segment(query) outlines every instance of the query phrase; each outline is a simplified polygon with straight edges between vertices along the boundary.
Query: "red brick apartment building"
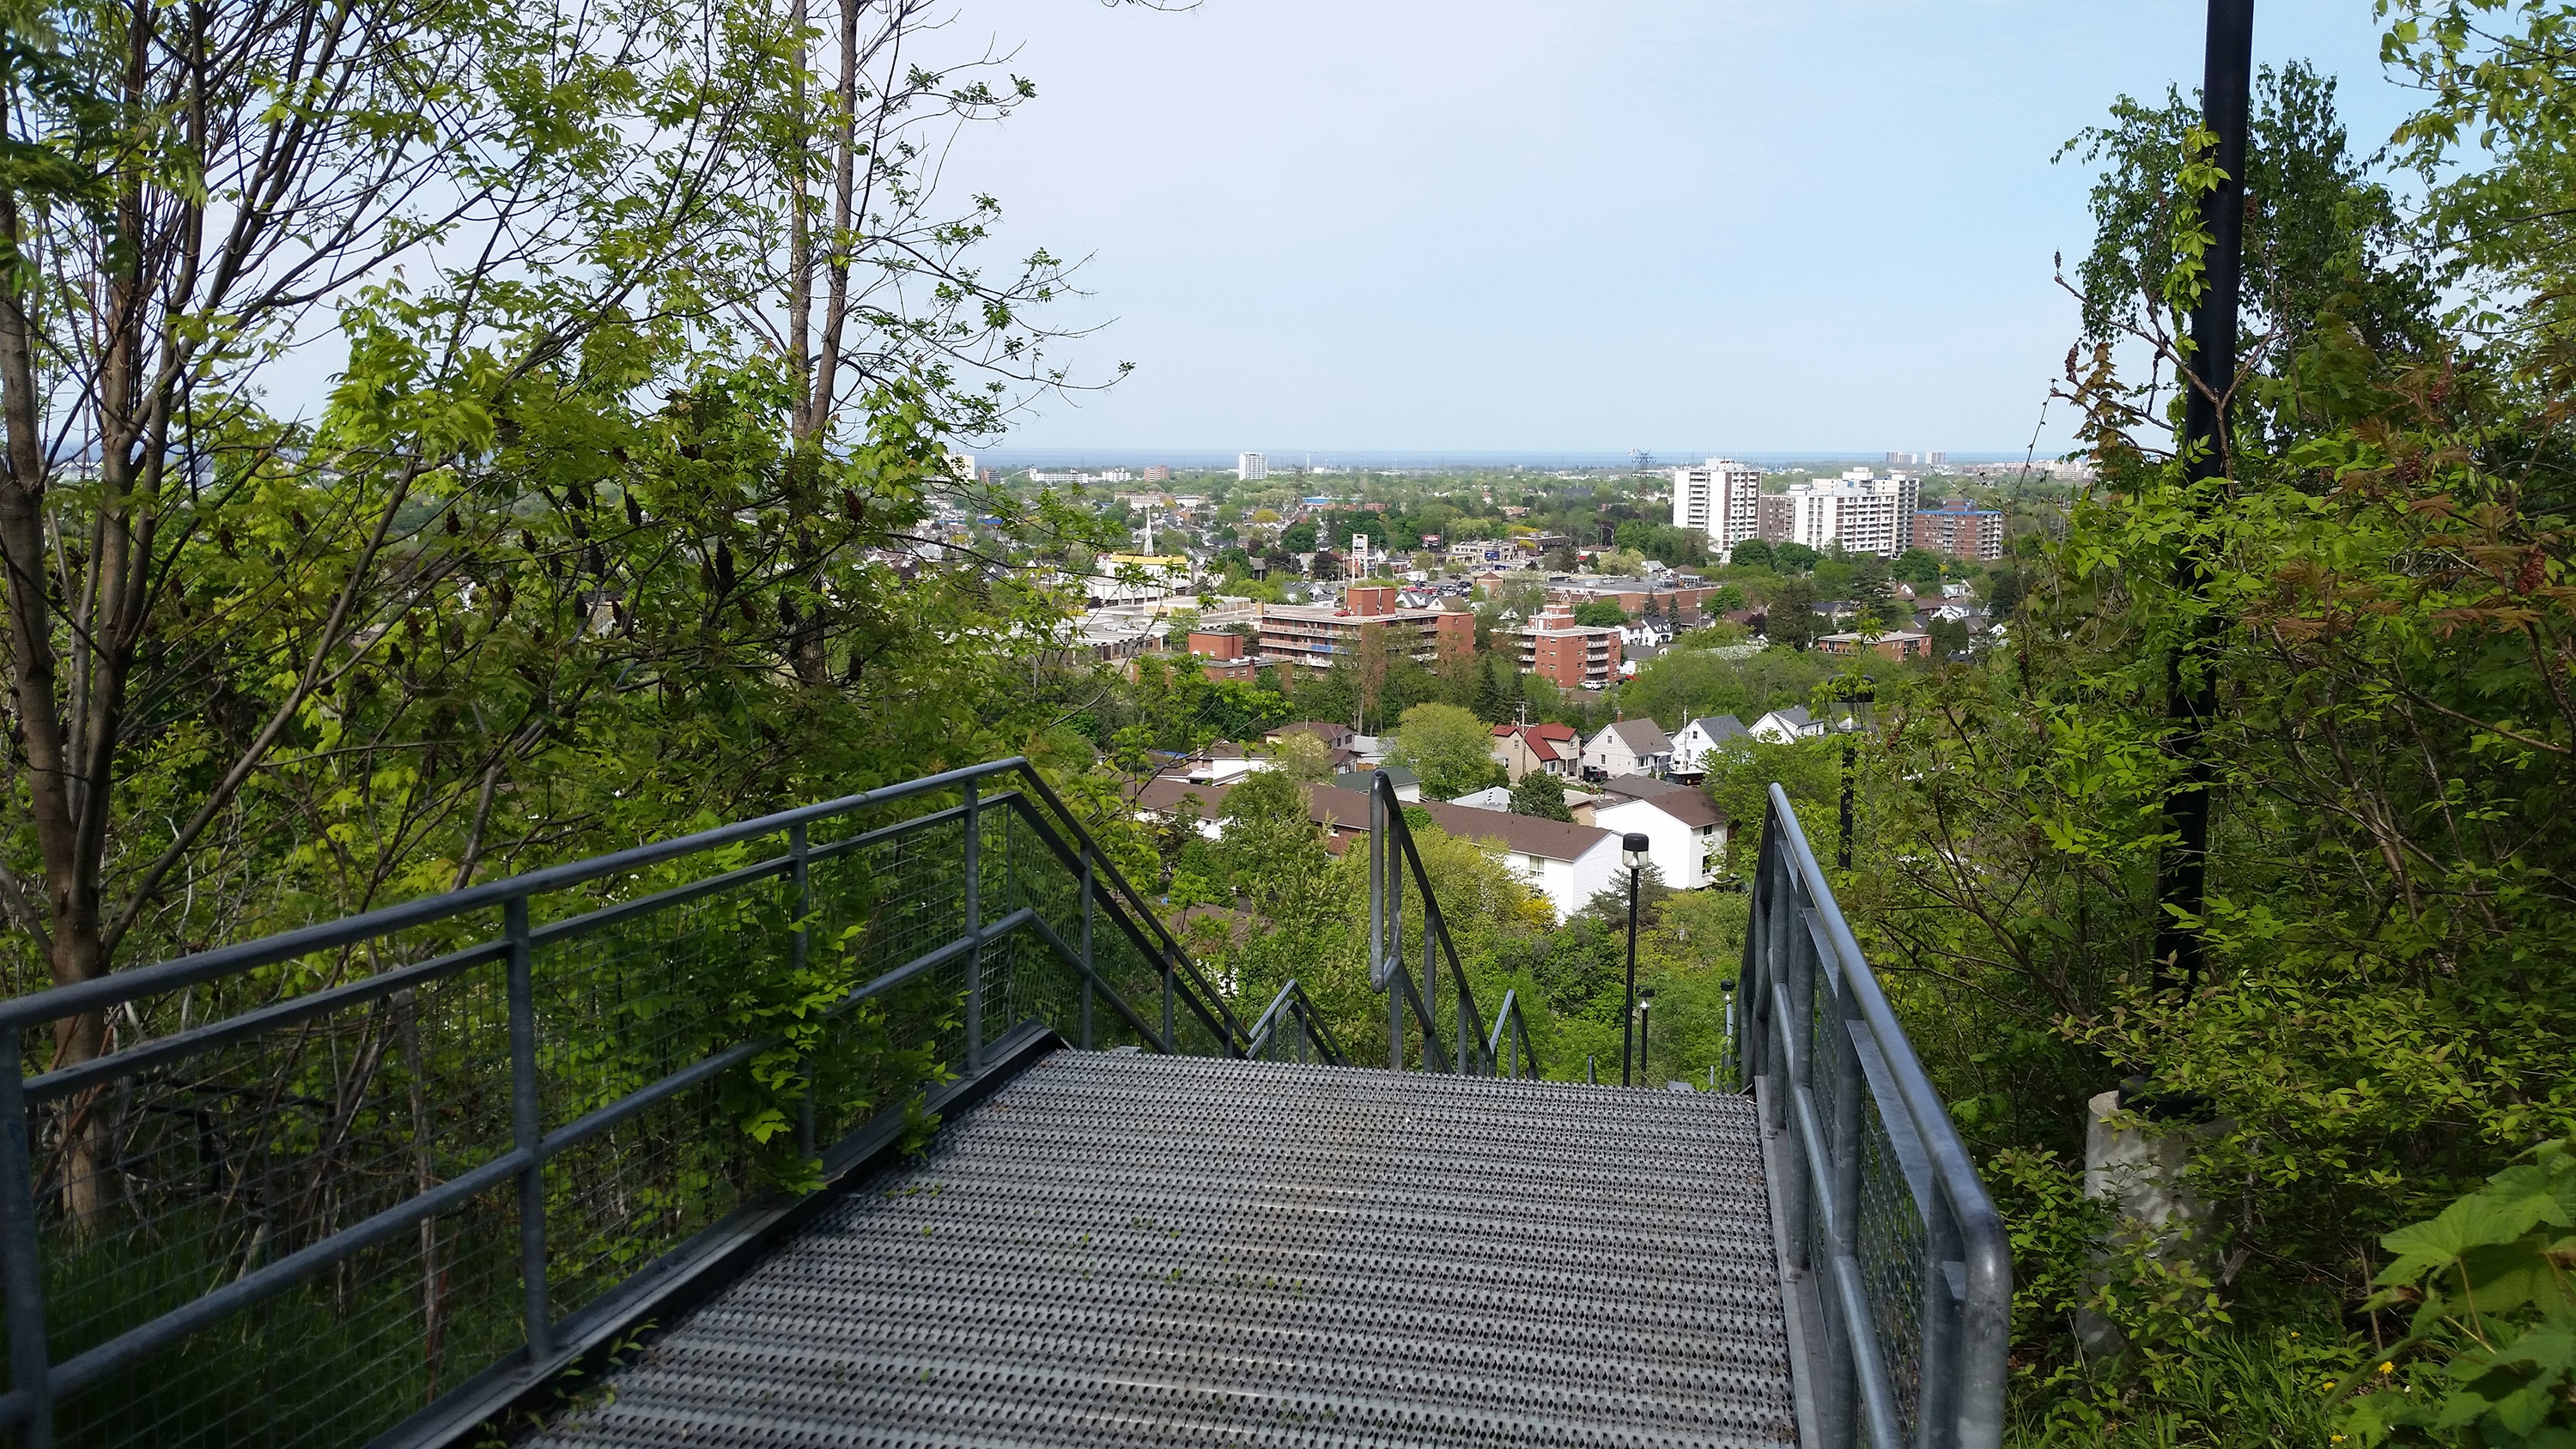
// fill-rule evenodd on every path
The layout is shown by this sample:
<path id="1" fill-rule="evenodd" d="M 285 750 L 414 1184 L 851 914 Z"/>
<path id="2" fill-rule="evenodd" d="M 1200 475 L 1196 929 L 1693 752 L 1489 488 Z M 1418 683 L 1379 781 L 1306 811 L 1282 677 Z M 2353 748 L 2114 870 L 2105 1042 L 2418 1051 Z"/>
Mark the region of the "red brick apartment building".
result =
<path id="1" fill-rule="evenodd" d="M 1520 669 L 1549 679 L 1561 688 L 1603 689 L 1617 678 L 1622 657 L 1619 629 L 1607 627 L 1587 627 L 1574 623 L 1571 604 L 1550 602 L 1539 617 L 1521 630 Z"/>
<path id="2" fill-rule="evenodd" d="M 1450 653 L 1473 651 L 1474 616 L 1468 612 L 1397 607 L 1398 590 L 1395 586 L 1351 585 L 1341 607 L 1264 605 L 1258 624 L 1261 652 L 1279 663 L 1326 670 L 1337 658 L 1356 653 L 1362 629 L 1372 625 L 1387 629 L 1414 660 L 1429 664 Z"/>
<path id="3" fill-rule="evenodd" d="M 2001 558 L 2003 550 L 2003 519 L 2000 511 L 1972 509 L 1966 499 L 1950 499 L 1935 510 L 1919 511 L 1913 516 L 1911 546 L 1963 560 L 1988 561 Z"/>

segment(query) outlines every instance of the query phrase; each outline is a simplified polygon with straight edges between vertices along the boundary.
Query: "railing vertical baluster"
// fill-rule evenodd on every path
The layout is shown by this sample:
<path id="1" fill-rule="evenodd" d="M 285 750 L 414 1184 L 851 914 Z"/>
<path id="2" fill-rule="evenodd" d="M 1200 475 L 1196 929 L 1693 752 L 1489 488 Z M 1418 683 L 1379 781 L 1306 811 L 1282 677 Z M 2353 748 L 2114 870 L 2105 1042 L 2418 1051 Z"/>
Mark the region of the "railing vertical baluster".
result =
<path id="1" fill-rule="evenodd" d="M 1961 1236 L 1954 1208 L 1936 1192 L 1928 1217 L 1922 1266 L 1922 1338 L 1918 1356 L 1917 1449 L 1955 1449 L 1959 1439 L 1956 1407 L 1961 1366 L 1958 1360 L 1960 1302 L 1952 1291 L 1945 1265 L 1962 1258 Z"/>
<path id="2" fill-rule="evenodd" d="M 1829 1442 L 1859 1442 L 1861 1418 L 1855 1338 L 1875 1332 L 1873 1323 L 1849 1321 L 1840 1290 L 1841 1260 L 1858 1255 L 1859 1182 L 1866 1121 L 1865 1085 L 1850 1027 L 1855 1020 L 1847 979 L 1850 963 L 1819 958 L 1816 986 L 1819 1027 L 1817 1074 L 1833 1074 L 1833 1109 L 1828 1127 L 1829 1185 L 1832 1216 L 1831 1260 L 1816 1268 L 1828 1320 L 1839 1324 L 1840 1332 L 1829 1336 L 1826 1419 L 1843 1427 Z"/>
<path id="3" fill-rule="evenodd" d="M 793 971 L 800 979 L 808 967 L 810 946 L 809 919 L 812 909 L 808 856 L 809 843 L 806 823 L 799 821 L 789 827 L 790 882 L 796 921 L 791 937 L 791 962 Z M 815 1063 L 810 1051 L 800 1060 L 799 1071 L 801 1087 L 797 1128 L 799 1157 L 810 1162 L 816 1157 Z"/>
<path id="4" fill-rule="evenodd" d="M 1080 895 L 1081 909 L 1080 953 L 1084 970 L 1080 991 L 1080 1048 L 1092 1050 L 1095 1044 L 1095 997 L 1092 981 L 1097 969 L 1094 948 L 1095 903 L 1093 859 L 1090 847 L 1086 840 L 1081 849 Z"/>
<path id="5" fill-rule="evenodd" d="M 1797 911 L 1793 874 L 1784 852 L 1773 852 L 1771 861 L 1774 898 L 1767 927 L 1769 961 L 1765 974 L 1776 1037 L 1766 1043 L 1767 1066 L 1778 1097 L 1775 1119 L 1784 1151 L 1780 1191 L 1791 1270 L 1808 1271 L 1809 1202 L 1806 1142 L 1799 1126 L 1798 1104 L 1811 1088 L 1803 1076 L 1812 1068 L 1812 1054 L 1797 1040 L 1807 1035 L 1805 1025 L 1796 1019 L 1802 995 L 1805 933 L 1788 929 Z"/>
<path id="6" fill-rule="evenodd" d="M 512 1112 L 514 1143 L 519 1150 L 535 1154 L 542 1138 L 528 897 L 518 894 L 504 904 L 504 927 L 507 944 L 507 1012 L 512 1065 Z M 518 1205 L 525 1337 L 532 1360 L 547 1358 L 553 1351 L 549 1295 L 544 1164 L 532 1160 L 518 1178 Z"/>
<path id="7" fill-rule="evenodd" d="M 1166 1054 L 1176 1052 L 1175 1025 L 1175 1002 L 1176 966 L 1170 950 L 1167 946 L 1160 953 L 1162 972 L 1162 1014 L 1161 1029 L 1163 1046 Z"/>
<path id="8" fill-rule="evenodd" d="M 51 1449 L 53 1438 L 42 1264 L 32 1177 L 20 1033 L 13 1028 L 6 1033 L 12 1059 L 0 1074 L 0 1292 L 5 1292 L 10 1371 L 14 1389 L 27 1395 L 29 1404 L 18 1442 L 26 1449 Z"/>
<path id="9" fill-rule="evenodd" d="M 1368 795 L 1369 805 L 1368 856 L 1370 907 L 1367 941 L 1369 975 L 1373 984 L 1382 985 L 1389 995 L 1389 1062 L 1391 1070 L 1402 1071 L 1404 1063 L 1404 1010 L 1401 990 L 1387 970 L 1385 889 L 1387 872 L 1387 836 L 1383 800 L 1373 783 Z"/>
<path id="10" fill-rule="evenodd" d="M 1423 999 L 1426 1016 L 1424 1027 L 1427 1042 L 1436 1033 L 1439 1007 L 1437 946 L 1432 903 L 1426 892 L 1421 902 L 1422 972 L 1424 986 Z M 1425 1069 L 1430 1066 L 1426 1050 Z"/>
<path id="11" fill-rule="evenodd" d="M 965 932 L 973 938 L 980 927 L 980 858 L 981 836 L 978 782 L 970 779 L 963 786 L 964 875 L 963 888 L 963 915 Z M 982 1018 L 984 999 L 981 941 L 969 945 L 964 962 L 967 975 L 964 1018 L 966 1064 L 969 1075 L 981 1073 L 983 1053 Z"/>

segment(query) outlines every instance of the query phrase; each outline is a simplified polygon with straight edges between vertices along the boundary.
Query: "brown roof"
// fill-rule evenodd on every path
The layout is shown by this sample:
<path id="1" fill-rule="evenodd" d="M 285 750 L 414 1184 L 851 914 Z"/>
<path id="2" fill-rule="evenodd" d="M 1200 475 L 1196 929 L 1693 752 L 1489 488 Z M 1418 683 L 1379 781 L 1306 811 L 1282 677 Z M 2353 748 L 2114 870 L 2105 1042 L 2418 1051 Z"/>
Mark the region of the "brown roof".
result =
<path id="1" fill-rule="evenodd" d="M 1274 743 L 1293 732 L 1313 735 L 1329 747 L 1339 747 L 1356 733 L 1350 725 L 1317 721 L 1300 721 L 1281 726 L 1267 732 L 1266 739 Z"/>
<path id="2" fill-rule="evenodd" d="M 1606 794 L 1649 803 L 1681 822 L 1694 827 L 1725 824 L 1727 818 L 1710 797 L 1699 790 L 1643 775 L 1612 776 L 1598 783 L 1598 788 Z"/>
<path id="3" fill-rule="evenodd" d="M 1510 852 L 1571 862 L 1615 836 L 1612 832 L 1541 818 L 1425 801 L 1405 803 L 1405 808 L 1425 810 L 1436 827 L 1451 835 L 1474 840 L 1499 839 Z M 1159 778 L 1149 782 L 1135 798 L 1136 808 L 1174 815 L 1190 812 L 1202 819 L 1215 820 L 1225 798 L 1240 782 L 1217 785 L 1192 784 L 1186 780 Z M 1369 820 L 1368 796 L 1363 792 L 1319 784 L 1308 787 L 1310 818 L 1340 833 L 1365 834 Z"/>
<path id="4" fill-rule="evenodd" d="M 1146 784 L 1134 798 L 1133 804 L 1139 809 L 1174 815 L 1190 813 L 1204 820 L 1215 820 L 1224 799 L 1240 781 L 1221 784 L 1194 783 L 1177 777 L 1157 777 Z"/>
<path id="5" fill-rule="evenodd" d="M 1424 810 L 1434 825 L 1451 835 L 1474 840 L 1498 839 L 1510 852 L 1572 862 L 1615 836 L 1612 832 L 1541 818 L 1425 801 L 1406 803 L 1406 808 Z M 1363 793 L 1319 785 L 1312 790 L 1312 813 L 1320 823 L 1328 818 L 1339 829 L 1365 833 L 1368 820 L 1368 800 Z"/>

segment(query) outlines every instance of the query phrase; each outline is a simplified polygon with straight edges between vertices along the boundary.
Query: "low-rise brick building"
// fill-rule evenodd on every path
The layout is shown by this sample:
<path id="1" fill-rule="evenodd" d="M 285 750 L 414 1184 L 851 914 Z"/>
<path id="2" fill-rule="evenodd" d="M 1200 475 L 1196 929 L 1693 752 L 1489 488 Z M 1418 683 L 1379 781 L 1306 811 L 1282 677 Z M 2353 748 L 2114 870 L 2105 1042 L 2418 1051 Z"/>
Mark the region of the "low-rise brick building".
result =
<path id="1" fill-rule="evenodd" d="M 1615 627 L 1589 627 L 1574 623 L 1570 604 L 1551 603 L 1520 632 L 1520 667 L 1523 672 L 1536 673 L 1563 688 L 1604 689 L 1618 677 L 1621 658 L 1620 630 Z"/>

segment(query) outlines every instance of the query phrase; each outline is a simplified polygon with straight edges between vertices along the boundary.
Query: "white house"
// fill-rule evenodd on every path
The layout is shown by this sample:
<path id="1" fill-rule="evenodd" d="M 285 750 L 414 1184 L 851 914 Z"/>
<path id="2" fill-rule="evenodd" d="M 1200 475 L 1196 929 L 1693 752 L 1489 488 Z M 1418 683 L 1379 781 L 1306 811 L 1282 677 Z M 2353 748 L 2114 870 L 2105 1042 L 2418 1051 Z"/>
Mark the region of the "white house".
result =
<path id="1" fill-rule="evenodd" d="M 1583 908 L 1597 894 L 1618 885 L 1624 873 L 1620 864 L 1620 836 L 1610 831 L 1535 817 L 1488 811 L 1454 810 L 1454 816 L 1437 807 L 1432 808 L 1435 822 L 1451 834 L 1477 840 L 1505 866 L 1550 902 L 1560 922 Z"/>
<path id="2" fill-rule="evenodd" d="M 1650 841 L 1649 856 L 1666 885 L 1693 890 L 1711 884 L 1722 864 L 1729 834 L 1727 820 L 1710 798 L 1698 790 L 1641 775 L 1615 776 L 1601 783 L 1601 797 L 1591 813 L 1594 825 L 1617 833 L 1642 832 Z"/>
<path id="3" fill-rule="evenodd" d="M 1478 842 L 1491 856 L 1549 901 L 1560 920 L 1583 908 L 1593 896 L 1622 882 L 1619 835 L 1593 827 L 1427 800 L 1409 808 L 1426 812 L 1433 824 L 1449 835 Z M 1343 837 L 1365 834 L 1369 815 L 1366 795 L 1325 785 L 1310 789 L 1311 815 Z"/>
<path id="4" fill-rule="evenodd" d="M 1805 707 L 1794 705 L 1766 713 L 1749 729 L 1752 737 L 1773 743 L 1789 743 L 1799 739 L 1820 737 L 1827 733 L 1826 721 L 1813 716 Z"/>
<path id="5" fill-rule="evenodd" d="M 1718 749 L 1730 741 L 1751 738 L 1751 732 L 1734 714 L 1729 714 L 1690 720 L 1674 738 L 1672 769 L 1679 774 L 1704 774 Z"/>
<path id="6" fill-rule="evenodd" d="M 1596 894 L 1623 882 L 1619 834 L 1581 825 L 1431 801 L 1406 806 L 1427 813 L 1434 825 L 1450 835 L 1478 842 L 1495 859 L 1549 901 L 1560 920 L 1579 910 Z M 1221 835 L 1223 802 L 1239 782 L 1209 785 L 1166 776 L 1149 781 L 1134 798 L 1133 807 L 1140 818 L 1191 822 L 1205 839 Z M 1309 819 L 1343 840 L 1366 834 L 1369 820 L 1369 798 L 1363 792 L 1318 784 L 1306 789 Z"/>
<path id="7" fill-rule="evenodd" d="M 1670 768 L 1674 749 L 1672 740 L 1653 719 L 1621 720 L 1606 727 L 1583 746 L 1580 762 L 1584 778 L 1596 781 L 1613 775 L 1632 774 L 1660 775 Z"/>

